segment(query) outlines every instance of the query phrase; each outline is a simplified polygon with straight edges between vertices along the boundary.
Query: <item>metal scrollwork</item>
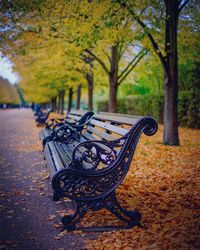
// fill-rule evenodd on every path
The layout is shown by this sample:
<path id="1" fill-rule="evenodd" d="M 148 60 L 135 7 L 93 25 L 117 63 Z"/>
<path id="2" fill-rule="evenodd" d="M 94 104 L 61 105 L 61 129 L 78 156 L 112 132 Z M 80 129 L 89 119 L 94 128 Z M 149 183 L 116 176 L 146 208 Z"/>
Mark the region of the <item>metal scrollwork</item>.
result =
<path id="1" fill-rule="evenodd" d="M 79 133 L 75 133 L 77 132 L 71 128 L 67 126 L 63 125 L 64 126 L 61 126 L 57 129 L 55 131 L 56 137 L 55 139 L 65 143 L 68 143 L 75 140 L 76 139 L 80 137 Z"/>
<path id="2" fill-rule="evenodd" d="M 110 146 L 108 142 L 96 141 L 90 141 L 88 142 L 84 142 L 79 144 L 74 150 L 73 154 L 72 161 L 78 161 L 79 163 L 79 167 L 87 169 L 96 169 L 99 165 L 100 163 L 104 165 L 105 166 L 109 165 L 115 161 L 117 157 L 117 152 L 115 148 L 114 150 L 114 145 Z"/>

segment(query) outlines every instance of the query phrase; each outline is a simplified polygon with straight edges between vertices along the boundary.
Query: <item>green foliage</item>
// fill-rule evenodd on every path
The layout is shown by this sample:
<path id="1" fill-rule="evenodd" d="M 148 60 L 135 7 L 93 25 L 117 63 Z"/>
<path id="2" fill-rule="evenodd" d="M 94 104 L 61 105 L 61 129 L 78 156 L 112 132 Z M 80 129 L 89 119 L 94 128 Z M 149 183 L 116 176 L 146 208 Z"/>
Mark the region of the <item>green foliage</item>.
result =
<path id="1" fill-rule="evenodd" d="M 144 95 L 149 93 L 150 91 L 150 87 L 148 87 L 142 84 L 136 83 L 137 84 L 126 83 L 119 86 L 118 96 L 119 98 L 124 96 L 133 95 Z"/>
<path id="2" fill-rule="evenodd" d="M 117 112 L 120 113 L 135 115 L 149 115 L 154 117 L 159 123 L 163 123 L 163 115 L 164 99 L 163 95 L 155 94 L 149 94 L 145 95 L 138 95 L 128 96 L 125 98 L 119 98 Z M 198 89 L 194 89 L 190 91 L 180 91 L 178 101 L 179 119 L 179 124 L 182 126 L 194 128 L 200 128 L 200 92 Z M 97 111 L 103 111 L 108 112 L 108 100 L 102 100 L 97 103 Z"/>

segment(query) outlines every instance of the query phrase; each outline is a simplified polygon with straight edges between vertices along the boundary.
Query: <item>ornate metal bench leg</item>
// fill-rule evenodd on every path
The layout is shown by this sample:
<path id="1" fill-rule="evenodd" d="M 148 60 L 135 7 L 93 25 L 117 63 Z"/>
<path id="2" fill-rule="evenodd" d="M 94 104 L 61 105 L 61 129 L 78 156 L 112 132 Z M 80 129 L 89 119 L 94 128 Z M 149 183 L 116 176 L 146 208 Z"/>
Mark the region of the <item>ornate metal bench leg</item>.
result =
<path id="1" fill-rule="evenodd" d="M 106 208 L 113 213 L 116 217 L 122 221 L 127 223 L 128 227 L 138 226 L 140 225 L 141 215 L 139 211 L 137 209 L 133 211 L 129 211 L 121 207 L 116 197 L 115 193 L 112 193 L 107 199 L 106 204 Z"/>
<path id="2" fill-rule="evenodd" d="M 79 202 L 81 203 L 77 203 L 77 207 L 75 213 L 71 215 L 67 215 L 62 218 L 62 222 L 66 230 L 70 230 L 69 231 L 77 229 L 76 228 L 76 224 L 83 218 L 85 214 L 88 210 L 89 208 L 89 206 L 83 202 Z"/>

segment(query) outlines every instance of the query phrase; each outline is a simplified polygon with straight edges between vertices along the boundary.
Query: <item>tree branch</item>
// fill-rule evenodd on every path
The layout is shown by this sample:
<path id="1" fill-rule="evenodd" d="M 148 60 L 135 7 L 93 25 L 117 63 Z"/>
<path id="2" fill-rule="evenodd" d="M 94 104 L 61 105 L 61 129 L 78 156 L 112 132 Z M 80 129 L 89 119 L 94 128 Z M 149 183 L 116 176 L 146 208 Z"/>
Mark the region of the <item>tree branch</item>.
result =
<path id="1" fill-rule="evenodd" d="M 108 53 L 104 50 L 103 51 L 107 57 L 110 63 L 111 63 L 111 59 Z"/>
<path id="2" fill-rule="evenodd" d="M 125 48 L 123 50 L 123 43 L 122 41 L 119 45 L 118 58 L 118 60 L 120 60 L 124 52 Z"/>
<path id="3" fill-rule="evenodd" d="M 146 25 L 135 15 L 134 18 L 143 29 L 145 33 L 148 37 L 151 43 L 156 54 L 160 60 L 162 64 L 164 69 L 165 69 L 165 63 L 164 56 L 163 56 L 161 51 L 159 47 L 158 46 L 158 45 L 149 31 Z"/>
<path id="4" fill-rule="evenodd" d="M 178 12 L 180 13 L 185 6 L 189 1 L 190 0 L 186 0 L 179 8 Z M 181 1 L 180 2 L 181 4 Z"/>
<path id="5" fill-rule="evenodd" d="M 165 59 L 158 45 L 154 39 L 152 35 L 148 29 L 148 28 L 145 24 L 145 23 L 141 21 L 139 17 L 137 16 L 133 10 L 128 7 L 127 7 L 125 3 L 121 3 L 120 0 L 118 0 L 118 1 L 122 7 L 126 7 L 129 13 L 134 19 L 142 28 L 149 39 L 156 54 L 161 62 L 161 63 L 163 67 L 164 71 L 166 71 L 166 66 Z M 187 1 L 189 0 L 185 0 Z"/>
<path id="6" fill-rule="evenodd" d="M 124 73 L 125 75 L 126 73 L 129 69 L 130 67 L 139 56 L 144 53 L 145 49 L 144 49 L 138 53 L 131 61 L 127 66 L 121 73 L 118 77 L 119 81 L 122 76 L 123 78 Z"/>
<path id="7" fill-rule="evenodd" d="M 102 67 L 105 71 L 108 75 L 109 73 L 109 71 L 106 66 L 104 62 L 92 52 L 88 49 L 85 49 L 86 52 L 90 55 L 96 60 L 97 60 Z"/>
<path id="8" fill-rule="evenodd" d="M 129 74 L 137 65 L 140 61 L 147 53 L 149 51 L 145 51 L 145 53 L 141 54 L 141 55 L 137 60 L 126 73 L 118 82 L 118 85 L 120 85 L 125 79 Z"/>

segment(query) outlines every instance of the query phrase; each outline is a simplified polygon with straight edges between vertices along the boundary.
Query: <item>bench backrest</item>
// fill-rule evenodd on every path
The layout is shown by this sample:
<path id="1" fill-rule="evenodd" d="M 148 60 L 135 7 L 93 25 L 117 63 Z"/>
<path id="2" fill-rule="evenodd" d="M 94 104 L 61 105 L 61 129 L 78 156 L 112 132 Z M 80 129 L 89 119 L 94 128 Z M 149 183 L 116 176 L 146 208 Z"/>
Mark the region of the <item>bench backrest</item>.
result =
<path id="1" fill-rule="evenodd" d="M 132 158 L 135 149 L 139 138 L 142 132 L 148 135 L 155 133 L 157 129 L 157 123 L 150 117 L 121 117 L 117 115 L 103 114 L 97 114 L 92 117 L 87 126 L 82 133 L 80 140 L 82 142 L 75 151 L 76 157 L 83 159 L 83 165 L 88 169 L 102 169 L 106 168 L 112 161 L 116 161 L 118 158 L 122 160 L 121 155 L 128 155 L 127 156 L 127 161 L 126 168 L 130 163 L 129 157 Z"/>
<path id="2" fill-rule="evenodd" d="M 93 114 L 94 114 L 93 112 L 89 112 L 80 110 L 73 110 L 71 111 L 67 114 L 67 115 L 65 119 L 66 122 L 71 123 L 75 123 L 80 124 L 80 125 L 84 123 L 89 119 L 90 119 Z"/>
<path id="3" fill-rule="evenodd" d="M 42 119 L 47 120 L 50 114 L 53 110 L 50 108 L 48 109 L 47 109 L 46 113 L 43 115 Z"/>
<path id="4" fill-rule="evenodd" d="M 84 111 L 77 110 L 73 110 L 71 111 L 70 111 L 67 115 L 65 119 L 67 122 L 72 123 L 79 121 L 81 118 L 86 112 Z"/>
<path id="5" fill-rule="evenodd" d="M 125 135 L 129 131 L 131 127 L 140 117 L 122 117 L 114 114 L 110 115 L 110 114 L 105 113 L 103 114 L 97 114 L 93 116 L 88 125 L 86 129 L 83 133 L 82 136 L 87 140 L 108 140 L 106 141 L 114 140 Z"/>

